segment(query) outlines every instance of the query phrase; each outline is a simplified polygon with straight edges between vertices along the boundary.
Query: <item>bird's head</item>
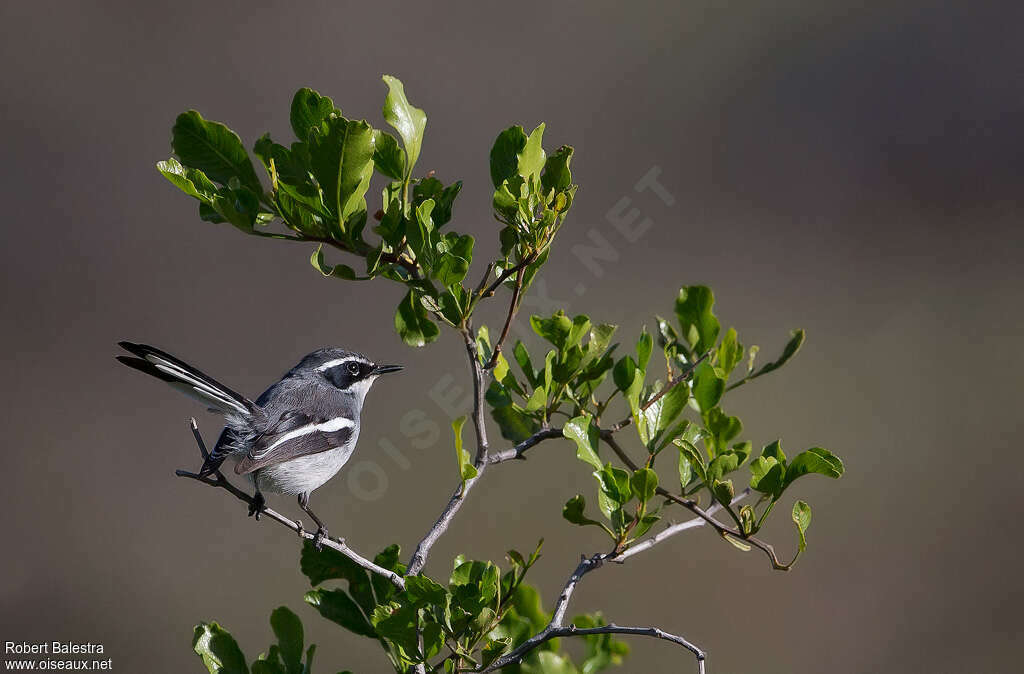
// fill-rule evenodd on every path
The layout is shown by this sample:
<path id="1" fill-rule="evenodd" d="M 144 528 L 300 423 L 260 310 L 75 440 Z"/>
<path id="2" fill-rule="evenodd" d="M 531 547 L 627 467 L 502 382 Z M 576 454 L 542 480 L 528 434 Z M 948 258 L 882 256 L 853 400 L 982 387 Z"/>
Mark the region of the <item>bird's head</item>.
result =
<path id="1" fill-rule="evenodd" d="M 306 357 L 299 367 L 312 373 L 314 377 L 322 377 L 334 387 L 354 395 L 361 401 L 374 381 L 381 375 L 402 370 L 403 366 L 391 364 L 382 365 L 361 354 L 337 348 L 321 349 Z"/>

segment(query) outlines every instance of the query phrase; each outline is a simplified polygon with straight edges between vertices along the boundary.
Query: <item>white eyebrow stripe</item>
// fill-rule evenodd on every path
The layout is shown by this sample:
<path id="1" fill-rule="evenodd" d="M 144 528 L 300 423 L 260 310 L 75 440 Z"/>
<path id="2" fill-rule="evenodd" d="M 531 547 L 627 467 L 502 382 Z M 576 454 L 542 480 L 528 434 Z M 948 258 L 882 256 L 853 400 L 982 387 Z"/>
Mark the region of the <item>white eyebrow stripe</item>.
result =
<path id="1" fill-rule="evenodd" d="M 365 364 L 370 364 L 366 359 L 355 356 L 349 356 L 344 358 L 328 361 L 316 368 L 315 371 L 324 371 L 348 362 L 357 362 Z"/>
<path id="2" fill-rule="evenodd" d="M 338 417 L 318 424 L 312 424 L 295 429 L 286 433 L 265 449 L 254 456 L 258 458 L 263 456 L 281 444 L 298 437 L 316 432 L 334 432 L 346 428 L 351 428 L 354 424 L 351 419 L 344 417 Z"/>

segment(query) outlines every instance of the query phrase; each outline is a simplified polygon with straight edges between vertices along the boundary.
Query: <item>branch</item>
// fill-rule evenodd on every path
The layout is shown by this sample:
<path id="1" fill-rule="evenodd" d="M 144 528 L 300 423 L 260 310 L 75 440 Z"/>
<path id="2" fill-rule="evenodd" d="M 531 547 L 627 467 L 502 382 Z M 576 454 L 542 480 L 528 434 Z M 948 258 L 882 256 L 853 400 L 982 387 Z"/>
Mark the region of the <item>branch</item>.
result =
<path id="1" fill-rule="evenodd" d="M 482 476 L 489 463 L 488 446 L 484 416 L 484 369 L 480 363 L 476 344 L 471 327 L 467 324 L 461 331 L 463 336 L 472 374 L 474 386 L 474 398 L 472 418 L 476 434 L 477 448 L 474 464 L 478 475 L 461 483 L 456 487 L 448 503 L 432 527 L 417 546 L 408 564 L 407 575 L 417 575 L 424 567 L 432 547 L 447 530 L 471 489 Z"/>
<path id="2" fill-rule="evenodd" d="M 698 365 L 709 357 L 711 351 L 707 351 L 668 383 L 660 392 L 649 400 L 640 408 L 639 413 L 643 413 L 662 397 L 677 385 L 690 377 Z M 613 433 L 618 431 L 632 423 L 633 417 L 631 415 L 610 427 L 608 431 Z"/>
<path id="3" fill-rule="evenodd" d="M 405 583 L 403 577 L 392 571 L 384 568 L 361 556 L 346 545 L 344 541 L 331 538 L 322 538 L 322 544 L 335 550 L 344 555 L 361 567 L 387 579 L 400 590 L 404 589 Z M 213 478 L 178 469 L 175 474 L 180 477 L 189 478 L 210 486 L 226 490 L 237 498 L 253 507 L 257 503 L 254 498 L 229 482 L 220 470 L 214 471 Z M 271 509 L 265 507 L 260 510 L 260 514 L 264 515 L 297 533 L 300 538 L 311 540 L 315 538 L 313 533 L 305 531 L 300 522 L 292 520 Z M 208 457 L 208 452 L 199 431 L 194 417 L 190 422 L 190 426 L 204 460 Z"/>
<path id="4" fill-rule="evenodd" d="M 747 543 L 763 551 L 770 560 L 773 570 L 787 571 L 794 565 L 795 559 L 786 564 L 780 561 L 777 554 L 772 545 L 757 538 L 743 533 L 738 529 L 721 524 L 711 516 L 717 509 L 713 511 L 717 502 L 704 511 L 695 500 L 678 496 L 659 486 L 656 490 L 657 494 L 688 509 L 713 528 L 723 537 L 730 536 L 737 540 Z M 635 472 L 638 468 L 636 464 L 615 440 L 610 430 L 600 430 L 600 436 L 612 449 L 624 464 Z M 745 496 L 749 492 L 749 488 L 740 494 Z"/>
<path id="5" fill-rule="evenodd" d="M 516 649 L 496 660 L 490 666 L 478 672 L 492 672 L 508 665 L 520 662 L 527 653 L 550 639 L 566 637 L 608 634 L 625 634 L 647 636 L 669 641 L 685 648 L 696 656 L 698 674 L 704 674 L 706 655 L 701 649 L 684 638 L 664 631 L 655 627 L 619 626 L 612 623 L 605 626 L 590 628 L 578 628 L 574 625 L 563 627 L 549 627 L 525 642 Z"/>
<path id="6" fill-rule="evenodd" d="M 496 453 L 490 454 L 489 459 L 489 464 L 496 464 L 511 460 L 525 460 L 524 455 L 526 451 L 547 439 L 563 437 L 562 428 L 543 428 L 513 447 Z"/>

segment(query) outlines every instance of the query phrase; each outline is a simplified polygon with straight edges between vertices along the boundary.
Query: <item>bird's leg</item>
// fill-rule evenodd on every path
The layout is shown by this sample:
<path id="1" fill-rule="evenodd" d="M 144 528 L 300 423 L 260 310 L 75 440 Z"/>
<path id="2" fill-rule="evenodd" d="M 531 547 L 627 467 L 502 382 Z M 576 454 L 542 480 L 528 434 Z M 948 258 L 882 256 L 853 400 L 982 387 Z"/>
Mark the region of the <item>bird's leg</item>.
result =
<path id="1" fill-rule="evenodd" d="M 262 493 L 257 489 L 253 497 L 253 501 L 249 505 L 248 515 L 256 517 L 257 522 L 260 518 L 260 515 L 265 508 L 265 499 Z"/>
<path id="2" fill-rule="evenodd" d="M 322 542 L 325 538 L 329 538 L 328 532 L 323 523 L 309 507 L 309 500 L 310 496 L 309 492 L 298 494 L 298 504 L 303 511 L 310 516 L 312 520 L 316 523 L 318 528 L 313 540 L 314 547 L 319 551 L 322 547 Z"/>

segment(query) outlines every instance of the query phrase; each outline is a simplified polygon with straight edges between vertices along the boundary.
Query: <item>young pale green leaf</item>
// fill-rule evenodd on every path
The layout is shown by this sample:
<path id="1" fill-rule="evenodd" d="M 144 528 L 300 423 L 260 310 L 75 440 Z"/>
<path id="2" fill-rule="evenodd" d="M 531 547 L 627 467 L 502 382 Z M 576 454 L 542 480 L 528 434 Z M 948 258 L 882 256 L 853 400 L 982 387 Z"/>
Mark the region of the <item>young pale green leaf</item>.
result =
<path id="1" fill-rule="evenodd" d="M 712 486 L 712 491 L 717 501 L 723 505 L 729 505 L 732 501 L 735 495 L 734 487 L 731 480 L 723 480 L 714 479 Z"/>
<path id="2" fill-rule="evenodd" d="M 738 549 L 742 551 L 746 552 L 751 550 L 751 546 L 740 539 L 733 536 L 727 533 L 723 532 L 719 535 L 728 542 Z"/>
<path id="3" fill-rule="evenodd" d="M 679 448 L 679 470 L 681 486 L 685 489 L 695 476 L 703 482 L 707 482 L 707 471 L 703 456 L 690 440 L 683 438 L 678 438 L 672 441 Z"/>
<path id="4" fill-rule="evenodd" d="M 218 189 L 202 171 L 184 166 L 172 157 L 165 161 L 157 162 L 156 166 L 159 172 L 173 184 L 186 194 L 204 203 L 211 205 L 216 197 Z"/>
<path id="5" fill-rule="evenodd" d="M 637 352 L 637 367 L 642 371 L 646 372 L 647 368 L 653 348 L 653 338 L 647 331 L 645 326 L 638 340 L 636 348 Z"/>
<path id="6" fill-rule="evenodd" d="M 806 548 L 806 539 L 805 534 L 811 521 L 811 508 L 806 502 L 799 500 L 793 505 L 792 518 L 798 530 L 799 540 L 799 553 L 802 553 Z"/>
<path id="7" fill-rule="evenodd" d="M 744 357 L 744 347 L 738 340 L 738 336 L 735 329 L 730 327 L 723 338 L 719 347 L 717 357 L 717 364 L 721 369 L 726 379 Z"/>
<path id="8" fill-rule="evenodd" d="M 714 481 L 738 469 L 739 465 L 739 457 L 730 451 L 717 456 L 708 463 L 707 470 L 706 481 L 713 485 Z"/>
<path id="9" fill-rule="evenodd" d="M 527 136 L 521 126 L 516 125 L 504 130 L 497 136 L 490 153 L 490 170 L 493 186 L 498 190 L 505 181 L 517 175 L 519 161 L 518 157 L 525 147 L 527 140 Z"/>
<path id="10" fill-rule="evenodd" d="M 340 110 L 336 109 L 333 102 L 329 97 L 323 96 L 313 89 L 303 87 L 299 89 L 293 97 L 290 110 L 290 122 L 294 133 L 300 141 L 306 141 L 312 129 L 320 126 L 330 115 L 341 115 Z"/>
<path id="11" fill-rule="evenodd" d="M 658 487 L 658 476 L 656 472 L 650 468 L 644 467 L 634 472 L 630 478 L 630 483 L 632 492 L 641 502 L 645 503 L 653 497 Z"/>
<path id="12" fill-rule="evenodd" d="M 662 396 L 647 407 L 642 414 L 644 423 L 638 424 L 638 429 L 646 429 L 648 437 L 640 439 L 646 444 L 650 441 L 655 441 L 665 432 L 685 408 L 689 395 L 688 389 L 683 383 L 675 386 Z"/>
<path id="13" fill-rule="evenodd" d="M 244 656 L 232 635 L 221 627 L 216 622 L 208 623 L 203 622 L 195 627 L 192 645 L 194 652 L 199 655 L 210 674 L 250 674 Z"/>
<path id="14" fill-rule="evenodd" d="M 573 321 L 560 310 L 548 319 L 535 315 L 530 318 L 531 326 L 536 333 L 556 347 L 560 351 L 564 349 L 573 327 Z"/>
<path id="15" fill-rule="evenodd" d="M 603 466 L 598 454 L 599 438 L 598 428 L 593 424 L 591 415 L 583 415 L 572 419 L 563 426 L 563 436 L 574 441 L 577 446 L 577 458 L 589 464 L 598 470 L 602 470 Z"/>
<path id="16" fill-rule="evenodd" d="M 303 669 L 302 661 L 304 642 L 303 626 L 298 616 L 286 607 L 282 606 L 274 610 L 270 617 L 272 629 L 278 641 L 281 659 L 284 663 L 287 674 L 302 674 Z"/>
<path id="17" fill-rule="evenodd" d="M 307 592 L 304 596 L 304 600 L 318 611 L 325 618 L 339 625 L 356 634 L 372 638 L 377 638 L 377 634 L 373 627 L 366 620 L 362 612 L 348 594 L 341 590 L 326 590 L 318 589 Z"/>
<path id="18" fill-rule="evenodd" d="M 724 393 L 726 384 L 725 379 L 719 377 L 714 368 L 705 360 L 699 364 L 694 372 L 692 388 L 694 398 L 699 408 L 702 413 L 709 411 L 719 403 Z"/>
<path id="19" fill-rule="evenodd" d="M 776 457 L 768 456 L 760 456 L 752 461 L 750 467 L 751 474 L 750 485 L 754 490 L 767 494 L 778 495 L 783 491 L 784 483 L 785 467 L 777 461 Z"/>
<path id="20" fill-rule="evenodd" d="M 840 459 L 826 449 L 819 447 L 813 447 L 795 456 L 786 469 L 785 482 L 787 486 L 796 479 L 808 473 L 818 473 L 834 479 L 840 478 L 844 471 L 844 466 Z"/>
<path id="21" fill-rule="evenodd" d="M 396 331 L 405 343 L 414 347 L 420 347 L 437 339 L 440 332 L 438 326 L 429 319 L 425 309 L 413 290 L 410 290 L 399 304 L 395 315 L 394 324 Z"/>
<path id="22" fill-rule="evenodd" d="M 755 516 L 754 509 L 749 505 L 743 505 L 740 509 L 739 516 L 741 523 L 743 533 L 749 535 L 755 532 Z"/>
<path id="23" fill-rule="evenodd" d="M 539 178 L 541 170 L 544 168 L 546 157 L 542 144 L 545 126 L 542 122 L 532 131 L 518 155 L 517 170 L 518 175 L 524 178 L 535 177 Z"/>
<path id="24" fill-rule="evenodd" d="M 782 448 L 781 439 L 771 442 L 763 448 L 761 456 L 774 458 L 779 463 L 785 466 L 787 460 Z"/>
<path id="25" fill-rule="evenodd" d="M 714 296 L 710 288 L 703 286 L 688 286 L 680 289 L 675 308 L 675 312 L 681 328 L 681 334 L 688 343 L 695 354 L 701 354 L 715 345 L 720 329 L 720 324 L 713 312 Z"/>
<path id="26" fill-rule="evenodd" d="M 389 89 L 383 108 L 383 115 L 388 124 L 395 128 L 402 139 L 406 154 L 405 171 L 405 179 L 409 176 L 420 154 L 426 121 L 426 115 L 424 111 L 411 105 L 407 100 L 403 84 L 399 79 L 389 75 L 384 75 L 383 79 Z"/>
<path id="27" fill-rule="evenodd" d="M 257 195 L 262 194 L 263 189 L 250 159 L 237 134 L 222 123 L 205 120 L 196 110 L 190 110 L 178 116 L 172 130 L 172 147 L 182 164 L 201 171 L 214 182 L 227 186 L 233 178 Z"/>
<path id="28" fill-rule="evenodd" d="M 477 473 L 477 469 L 473 464 L 469 452 L 463 448 L 462 431 L 463 427 L 467 419 L 465 415 L 452 421 L 452 427 L 454 435 L 454 441 L 458 468 L 461 479 L 464 485 L 466 480 L 476 477 Z"/>
<path id="29" fill-rule="evenodd" d="M 633 496 L 630 480 L 630 473 L 607 462 L 602 469 L 593 473 L 599 484 L 599 496 L 605 497 L 601 507 L 606 516 L 611 517 L 612 511 L 625 505 Z"/>

